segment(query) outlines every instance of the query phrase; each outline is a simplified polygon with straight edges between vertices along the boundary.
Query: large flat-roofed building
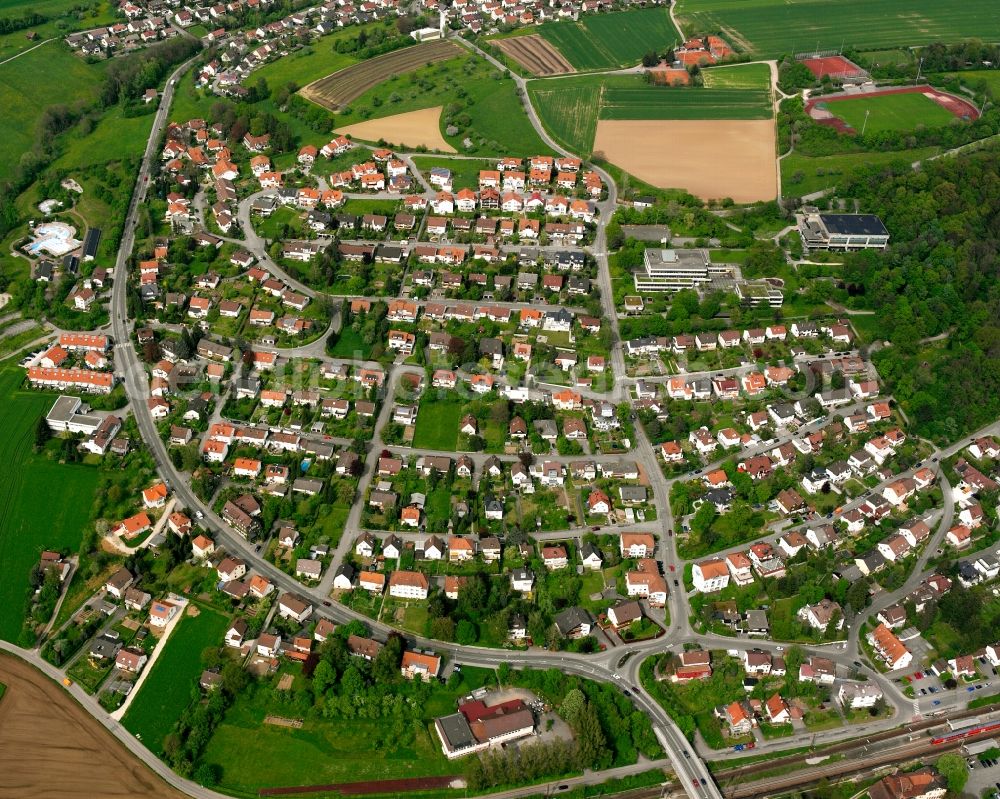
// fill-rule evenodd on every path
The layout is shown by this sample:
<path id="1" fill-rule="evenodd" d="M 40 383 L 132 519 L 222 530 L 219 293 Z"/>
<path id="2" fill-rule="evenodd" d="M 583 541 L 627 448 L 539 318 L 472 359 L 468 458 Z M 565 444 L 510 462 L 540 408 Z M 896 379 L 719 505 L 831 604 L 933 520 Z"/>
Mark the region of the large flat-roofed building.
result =
<path id="1" fill-rule="evenodd" d="M 93 415 L 82 412 L 83 408 L 81 400 L 77 397 L 62 395 L 55 402 L 46 416 L 46 422 L 51 430 L 55 432 L 67 432 L 91 435 L 97 430 L 103 420 L 101 416 Z"/>
<path id="2" fill-rule="evenodd" d="M 811 249 L 840 250 L 875 249 L 885 249 L 889 240 L 889 234 L 879 217 L 869 214 L 824 214 L 816 212 L 807 212 L 799 218 L 798 229 L 804 245 Z"/>
<path id="3" fill-rule="evenodd" d="M 783 303 L 783 291 L 778 287 L 765 280 L 749 280 L 736 282 L 736 293 L 741 302 L 752 307 L 758 307 L 766 305 L 775 308 L 781 307 Z"/>
<path id="4" fill-rule="evenodd" d="M 644 264 L 634 272 L 634 282 L 636 291 L 667 291 L 671 292 L 686 289 L 697 289 L 711 281 L 710 271 L 712 266 L 706 249 L 684 250 L 649 248 L 644 251 Z"/>

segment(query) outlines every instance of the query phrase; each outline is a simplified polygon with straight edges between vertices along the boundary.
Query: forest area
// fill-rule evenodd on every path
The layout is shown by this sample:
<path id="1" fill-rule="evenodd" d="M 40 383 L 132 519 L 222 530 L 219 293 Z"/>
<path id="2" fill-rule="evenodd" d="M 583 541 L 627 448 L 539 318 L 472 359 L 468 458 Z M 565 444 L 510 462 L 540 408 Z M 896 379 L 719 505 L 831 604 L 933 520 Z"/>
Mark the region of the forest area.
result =
<path id="1" fill-rule="evenodd" d="M 1000 154 L 994 149 L 962 157 L 941 159 L 925 164 L 918 172 L 908 168 L 873 169 L 859 173 L 844 187 L 843 196 L 856 198 L 865 209 L 880 216 L 892 234 L 891 246 L 884 252 L 866 251 L 850 255 L 845 262 L 844 281 L 861 289 L 854 302 L 874 310 L 889 346 L 874 350 L 873 361 L 920 434 L 938 441 L 951 441 L 990 422 L 1000 414 L 1000 160 Z M 945 340 L 930 343 L 926 340 L 947 332 Z"/>

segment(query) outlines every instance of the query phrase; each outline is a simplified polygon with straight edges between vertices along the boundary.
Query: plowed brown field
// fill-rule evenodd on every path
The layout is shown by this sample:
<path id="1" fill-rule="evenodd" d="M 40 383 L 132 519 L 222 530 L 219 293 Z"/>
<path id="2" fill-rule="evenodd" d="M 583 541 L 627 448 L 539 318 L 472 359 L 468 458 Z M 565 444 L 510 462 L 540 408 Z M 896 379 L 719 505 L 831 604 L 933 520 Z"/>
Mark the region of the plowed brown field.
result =
<path id="1" fill-rule="evenodd" d="M 311 83 L 301 89 L 300 94 L 307 99 L 335 112 L 345 106 L 370 89 L 392 76 L 411 72 L 422 66 L 449 59 L 461 54 L 462 48 L 452 42 L 440 40 L 415 45 L 390 52 L 348 67 Z"/>
<path id="2" fill-rule="evenodd" d="M 702 199 L 720 199 L 728 197 L 739 203 L 772 200 L 777 196 L 777 172 L 775 150 L 775 128 L 773 120 L 603 120 L 598 122 L 593 152 L 651 185 L 662 188 L 681 188 Z"/>
<path id="3" fill-rule="evenodd" d="M 58 686 L 31 666 L 14 657 L 0 654 L 0 681 L 7 686 L 0 705 L 0 799 L 91 799 L 96 796 L 105 799 L 184 799 L 185 795 L 174 790 L 122 747 L 116 739 Z"/>
<path id="4" fill-rule="evenodd" d="M 576 71 L 570 62 L 549 42 L 537 34 L 500 39 L 495 42 L 498 48 L 530 72 L 536 75 L 549 75 L 571 73 Z"/>

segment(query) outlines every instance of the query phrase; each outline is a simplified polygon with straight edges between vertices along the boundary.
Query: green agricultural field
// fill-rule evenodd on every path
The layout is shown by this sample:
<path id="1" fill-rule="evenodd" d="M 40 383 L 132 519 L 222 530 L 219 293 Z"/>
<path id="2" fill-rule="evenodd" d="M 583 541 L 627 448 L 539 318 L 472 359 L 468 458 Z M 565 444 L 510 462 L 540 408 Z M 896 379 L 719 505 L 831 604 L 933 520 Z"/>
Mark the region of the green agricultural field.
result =
<path id="1" fill-rule="evenodd" d="M 94 467 L 79 465 L 62 465 L 33 453 L 34 431 L 37 420 L 49 410 L 56 395 L 19 389 L 24 372 L 12 363 L 0 368 L 0 406 L 3 410 L 4 425 L 0 431 L 0 457 L 14 468 L 7 469 L 0 487 L 0 561 L 4 569 L 4 578 L 0 583 L 0 638 L 15 642 L 23 624 L 22 613 L 31 570 L 43 549 L 66 549 L 73 552 L 78 550 L 89 517 L 98 480 L 98 471 Z M 52 502 L 54 486 L 58 486 L 58 502 Z"/>
<path id="2" fill-rule="evenodd" d="M 757 63 L 705 68 L 701 72 L 705 87 L 714 89 L 718 88 L 741 89 L 770 90 L 771 77 L 769 65 Z"/>
<path id="3" fill-rule="evenodd" d="M 595 137 L 601 90 L 600 84 L 586 85 L 568 85 L 565 80 L 544 82 L 534 81 L 528 84 L 531 101 L 546 129 L 559 141 L 572 151 L 581 154 L 590 154 Z"/>
<path id="4" fill-rule="evenodd" d="M 634 65 L 640 62 L 644 54 L 651 51 L 661 52 L 679 43 L 681 38 L 664 7 L 651 8 L 604 14 L 590 14 L 582 16 L 578 22 L 568 20 L 544 24 L 537 31 L 558 49 L 578 70 L 607 69 Z"/>
<path id="5" fill-rule="evenodd" d="M 458 437 L 458 429 L 462 414 L 462 401 L 456 397 L 435 398 L 426 394 L 420 402 L 414 432 L 413 447 L 444 451 L 455 451 Z"/>
<path id="6" fill-rule="evenodd" d="M 767 87 L 766 66 L 763 74 L 750 65 L 727 68 L 735 70 L 723 79 L 732 83 L 757 84 L 758 88 L 671 88 L 649 84 L 639 75 L 584 75 L 555 79 L 530 81 L 528 85 L 529 96 L 544 125 L 553 136 L 574 152 L 586 155 L 591 153 L 598 119 L 673 120 L 702 119 L 767 119 L 771 117 L 770 91 Z"/>
<path id="7" fill-rule="evenodd" d="M 855 172 L 867 168 L 877 168 L 897 162 L 910 163 L 936 155 L 940 148 L 929 147 L 903 151 L 879 152 L 864 152 L 812 157 L 793 152 L 779 162 L 781 173 L 782 194 L 786 196 L 800 196 L 836 186 Z"/>
<path id="8" fill-rule="evenodd" d="M 103 75 L 104 65 L 89 65 L 76 56 L 61 42 L 52 42 L 0 66 L 0 106 L 3 110 L 0 120 L 0 180 L 10 177 L 22 154 L 33 148 L 38 120 L 47 106 L 55 104 L 71 104 L 82 98 L 92 97 Z M 40 75 L 58 75 L 58 80 L 39 80 Z"/>
<path id="9" fill-rule="evenodd" d="M 185 615 L 177 625 L 143 685 L 122 720 L 124 726 L 142 740 L 144 744 L 155 752 L 159 752 L 163 739 L 171 730 L 190 699 L 191 689 L 195 685 L 202 670 L 201 653 L 206 647 L 221 646 L 228 621 L 219 611 L 199 606 L 200 613 L 196 616 Z"/>
<path id="10" fill-rule="evenodd" d="M 603 94 L 600 115 L 600 119 L 652 119 L 675 120 L 720 119 L 769 119 L 772 114 L 767 90 L 693 88 L 689 89 L 675 89 L 655 86 L 638 82 L 633 86 L 607 85 Z"/>
<path id="11" fill-rule="evenodd" d="M 925 44 L 935 41 L 951 41 L 972 37 L 993 41 L 1000 39 L 1000 17 L 992 0 L 972 0 L 959 4 L 945 4 L 932 0 L 844 0 L 835 4 L 818 0 L 679 0 L 675 11 L 683 28 L 690 34 L 720 31 L 737 49 L 751 52 L 760 57 L 770 57 L 816 50 L 837 50 L 844 46 L 866 49 L 889 48 Z"/>
<path id="12" fill-rule="evenodd" d="M 956 117 L 922 93 L 900 93 L 871 97 L 859 97 L 827 103 L 827 109 L 859 133 L 873 134 L 886 131 L 912 131 L 919 126 L 938 127 L 950 124 Z"/>
<path id="13" fill-rule="evenodd" d="M 483 59 L 464 54 L 455 58 L 422 67 L 405 75 L 391 76 L 353 101 L 348 109 L 336 115 L 337 128 L 355 123 L 443 105 L 446 110 L 441 116 L 440 130 L 445 139 L 458 151 L 470 155 L 512 155 L 529 156 L 548 151 L 524 113 L 512 78 L 506 78 Z M 445 132 L 450 120 L 460 129 L 457 135 L 449 136 Z M 474 143 L 473 148 L 464 148 L 463 141 L 468 136 Z M 447 112 L 454 106 L 453 119 Z"/>

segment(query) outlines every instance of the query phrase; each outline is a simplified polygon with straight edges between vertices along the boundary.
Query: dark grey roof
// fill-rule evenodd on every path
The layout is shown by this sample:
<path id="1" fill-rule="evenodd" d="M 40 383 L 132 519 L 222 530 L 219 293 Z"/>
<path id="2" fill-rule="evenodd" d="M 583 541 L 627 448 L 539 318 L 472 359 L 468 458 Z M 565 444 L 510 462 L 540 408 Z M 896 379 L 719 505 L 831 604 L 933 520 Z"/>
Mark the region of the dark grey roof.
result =
<path id="1" fill-rule="evenodd" d="M 478 741 L 474 735 L 466 718 L 462 713 L 454 713 L 454 714 L 438 718 L 436 722 L 450 749 L 458 750 L 477 745 Z"/>
<path id="2" fill-rule="evenodd" d="M 96 257 L 97 251 L 101 238 L 102 232 L 100 228 L 89 228 L 84 241 L 83 250 L 83 256 L 90 259 Z"/>
<path id="3" fill-rule="evenodd" d="M 881 220 L 877 216 L 869 214 L 821 214 L 820 218 L 830 234 L 843 235 L 866 235 L 887 236 L 888 232 Z"/>
<path id="4" fill-rule="evenodd" d="M 557 628 L 562 635 L 568 634 L 582 625 L 591 623 L 591 618 L 589 613 L 585 610 L 579 607 L 574 606 L 567 609 L 560 613 L 555 617 L 554 622 Z"/>

